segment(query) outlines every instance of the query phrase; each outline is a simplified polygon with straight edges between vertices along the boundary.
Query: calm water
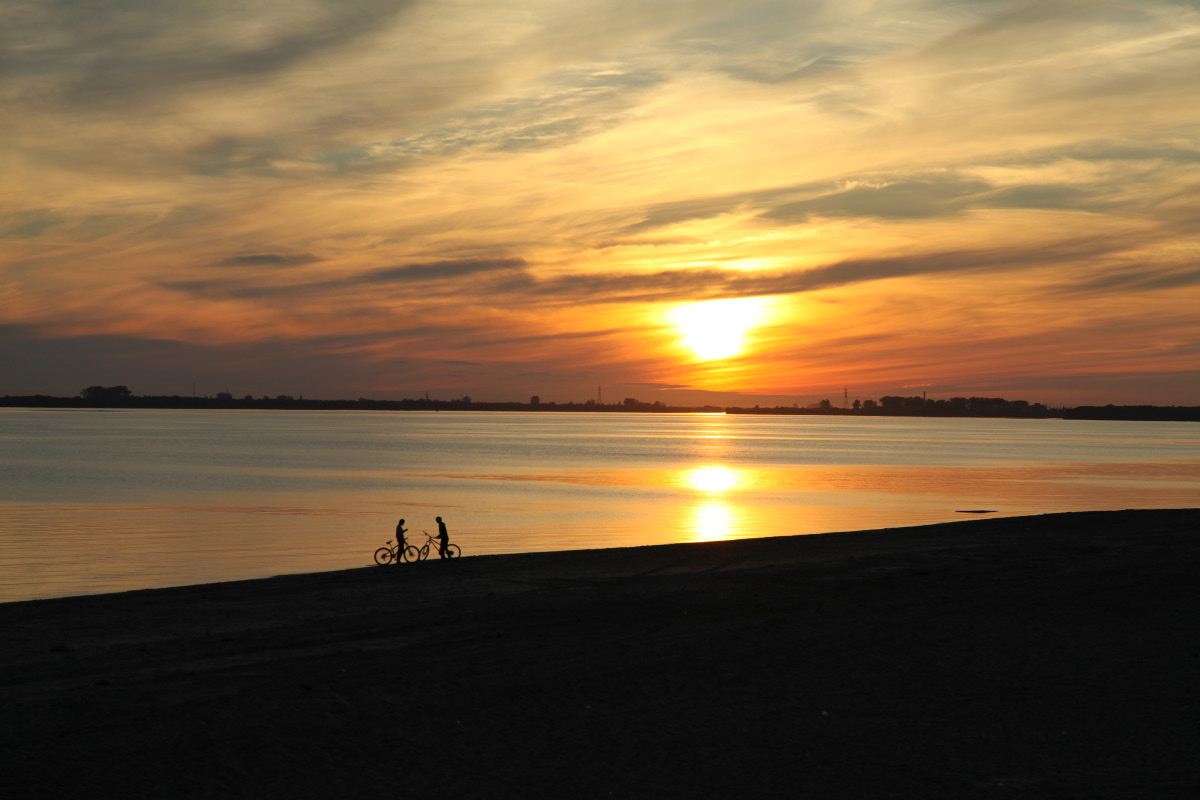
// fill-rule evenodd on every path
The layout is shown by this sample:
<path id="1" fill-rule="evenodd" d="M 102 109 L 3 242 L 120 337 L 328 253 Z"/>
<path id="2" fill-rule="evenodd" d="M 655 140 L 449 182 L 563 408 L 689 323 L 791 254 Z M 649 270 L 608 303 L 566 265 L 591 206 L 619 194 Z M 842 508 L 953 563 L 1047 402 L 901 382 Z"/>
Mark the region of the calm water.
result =
<path id="1" fill-rule="evenodd" d="M 1001 516 L 1074 510 L 1200 506 L 1200 424 L 883 418 L 862 419 L 704 415 L 304 412 L 260 411 L 121 411 L 0 409 L 0 601 L 365 566 L 402 515 L 417 538 L 441 514 L 466 555 L 617 546 L 865 529 L 965 519 L 964 510 L 992 509 Z"/>

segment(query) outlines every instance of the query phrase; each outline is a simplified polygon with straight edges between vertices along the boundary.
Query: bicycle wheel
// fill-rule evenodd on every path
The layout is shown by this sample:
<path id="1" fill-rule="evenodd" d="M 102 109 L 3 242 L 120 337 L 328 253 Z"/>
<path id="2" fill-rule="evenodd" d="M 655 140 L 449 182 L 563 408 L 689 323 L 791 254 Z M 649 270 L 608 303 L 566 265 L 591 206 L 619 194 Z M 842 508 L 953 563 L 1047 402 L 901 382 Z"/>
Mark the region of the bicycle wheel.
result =
<path id="1" fill-rule="evenodd" d="M 457 544 L 449 544 L 446 548 L 446 556 L 449 558 L 457 558 L 461 556 L 461 550 Z"/>
<path id="2" fill-rule="evenodd" d="M 420 552 L 416 546 L 408 545 L 404 550 L 402 554 L 403 560 L 410 563 L 415 562 L 420 560 Z"/>
<path id="3" fill-rule="evenodd" d="M 429 555 L 429 545 L 427 544 L 420 548 L 419 553 L 419 560 L 426 560 Z"/>
<path id="4" fill-rule="evenodd" d="M 376 564 L 381 565 L 385 565 L 391 562 L 393 557 L 392 551 L 386 547 L 381 547 L 375 551 L 374 558 Z"/>

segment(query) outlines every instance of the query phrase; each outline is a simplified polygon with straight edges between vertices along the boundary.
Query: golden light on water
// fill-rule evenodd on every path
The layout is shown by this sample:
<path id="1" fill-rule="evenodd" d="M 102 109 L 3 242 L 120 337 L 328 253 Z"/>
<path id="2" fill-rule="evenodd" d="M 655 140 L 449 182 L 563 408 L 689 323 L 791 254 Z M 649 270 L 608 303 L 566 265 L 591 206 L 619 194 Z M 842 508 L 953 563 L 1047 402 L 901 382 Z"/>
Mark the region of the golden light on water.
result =
<path id="1" fill-rule="evenodd" d="M 686 480 L 687 484 L 693 488 L 706 493 L 718 493 L 726 491 L 739 485 L 741 481 L 736 471 L 720 466 L 710 466 L 691 470 L 687 473 Z"/>
<path id="2" fill-rule="evenodd" d="M 713 465 L 684 471 L 679 483 L 700 493 L 705 499 L 692 507 L 688 523 L 693 541 L 712 541 L 733 538 L 736 516 L 733 506 L 718 499 L 725 493 L 735 489 L 743 484 L 743 476 L 736 470 L 723 466 Z"/>
<path id="3" fill-rule="evenodd" d="M 767 308 L 763 298 L 741 298 L 708 301 L 677 306 L 670 313 L 671 320 L 679 332 L 681 344 L 701 360 L 717 360 L 741 354 L 745 348 L 747 333 L 766 322 Z"/>
<path id="4" fill-rule="evenodd" d="M 734 516 L 730 506 L 720 503 L 707 503 L 693 507 L 690 522 L 693 541 L 715 541 L 732 538 L 734 531 Z"/>

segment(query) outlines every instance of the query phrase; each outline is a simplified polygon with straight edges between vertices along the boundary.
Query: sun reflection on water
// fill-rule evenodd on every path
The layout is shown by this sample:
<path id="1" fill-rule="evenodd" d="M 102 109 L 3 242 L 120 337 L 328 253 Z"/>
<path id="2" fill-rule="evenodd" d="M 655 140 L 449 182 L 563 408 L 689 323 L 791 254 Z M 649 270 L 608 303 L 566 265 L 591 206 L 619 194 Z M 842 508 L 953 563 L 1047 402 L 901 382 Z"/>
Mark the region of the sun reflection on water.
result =
<path id="1" fill-rule="evenodd" d="M 745 485 L 745 476 L 739 471 L 719 464 L 685 470 L 680 477 L 679 483 L 699 493 L 705 499 L 690 508 L 690 517 L 687 522 L 691 541 L 713 541 L 734 538 L 736 534 L 735 526 L 738 515 L 735 507 L 728 502 L 729 492 Z"/>
<path id="2" fill-rule="evenodd" d="M 692 508 L 690 524 L 691 540 L 699 542 L 708 541 L 715 541 L 733 538 L 735 533 L 734 527 L 735 516 L 730 506 L 722 503 L 703 503 Z"/>
<path id="3" fill-rule="evenodd" d="M 742 481 L 737 471 L 721 466 L 710 466 L 689 470 L 686 475 L 686 484 L 699 491 L 710 493 L 719 493 L 727 491 L 741 485 Z"/>

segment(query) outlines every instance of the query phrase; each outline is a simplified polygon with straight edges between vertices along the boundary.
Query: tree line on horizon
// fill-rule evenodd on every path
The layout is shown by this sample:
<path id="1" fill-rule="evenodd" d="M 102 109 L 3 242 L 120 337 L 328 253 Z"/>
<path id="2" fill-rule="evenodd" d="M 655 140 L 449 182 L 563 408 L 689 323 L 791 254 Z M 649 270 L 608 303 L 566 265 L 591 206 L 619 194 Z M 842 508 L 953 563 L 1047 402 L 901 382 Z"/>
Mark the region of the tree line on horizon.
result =
<path id="1" fill-rule="evenodd" d="M 396 400 L 378 400 L 360 397 L 356 400 L 316 400 L 284 395 L 237 398 L 225 391 L 212 396 L 136 396 L 126 385 L 85 387 L 76 397 L 32 396 L 5 396 L 0 405 L 11 407 L 92 408 L 269 409 L 314 410 L 446 410 L 560 412 L 709 413 L 793 415 L 1045 418 L 1118 420 L 1200 421 L 1200 406 L 1109 405 L 1051 408 L 1041 403 L 985 397 L 955 397 L 948 399 L 929 399 L 924 396 L 884 396 L 877 400 L 856 401 L 849 407 L 837 407 L 827 398 L 809 407 L 789 406 L 760 407 L 680 406 L 627 398 L 618 403 L 605 404 L 590 399 L 582 403 L 542 402 L 537 394 L 528 401 L 474 401 L 468 396 L 450 400 L 435 400 L 427 397 Z"/>
<path id="2" fill-rule="evenodd" d="M 958 397 L 936 400 L 922 396 L 883 396 L 877 401 L 869 399 L 864 401 L 856 399 L 850 407 L 836 407 L 829 399 L 824 399 L 814 406 L 803 408 L 776 407 L 772 409 L 737 409 L 735 413 L 780 413 L 891 416 L 974 417 L 1000 417 L 1043 418 L 1060 415 L 1043 404 L 1019 400 L 1008 400 L 1001 398 L 973 397 Z"/>

